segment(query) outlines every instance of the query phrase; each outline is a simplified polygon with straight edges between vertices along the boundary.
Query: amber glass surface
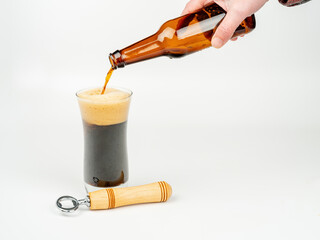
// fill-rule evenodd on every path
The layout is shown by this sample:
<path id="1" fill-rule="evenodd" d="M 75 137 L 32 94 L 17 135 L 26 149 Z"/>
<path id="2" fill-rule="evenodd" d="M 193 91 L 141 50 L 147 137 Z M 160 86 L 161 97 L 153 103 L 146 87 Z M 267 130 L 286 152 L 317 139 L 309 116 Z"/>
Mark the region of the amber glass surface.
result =
<path id="1" fill-rule="evenodd" d="M 280 3 L 284 5 L 289 7 L 299 5 L 307 2 L 311 0 L 279 0 Z"/>
<path id="2" fill-rule="evenodd" d="M 226 12 L 218 5 L 214 3 L 194 13 L 188 14 L 165 22 L 155 34 L 110 55 L 109 59 L 113 68 L 123 67 L 126 65 L 149 59 L 160 56 L 168 56 L 172 58 L 180 57 L 203 49 L 211 46 L 211 40 L 216 29 L 226 14 Z M 234 37 L 248 33 L 255 28 L 255 17 L 252 15 L 244 20 L 234 33 Z"/>

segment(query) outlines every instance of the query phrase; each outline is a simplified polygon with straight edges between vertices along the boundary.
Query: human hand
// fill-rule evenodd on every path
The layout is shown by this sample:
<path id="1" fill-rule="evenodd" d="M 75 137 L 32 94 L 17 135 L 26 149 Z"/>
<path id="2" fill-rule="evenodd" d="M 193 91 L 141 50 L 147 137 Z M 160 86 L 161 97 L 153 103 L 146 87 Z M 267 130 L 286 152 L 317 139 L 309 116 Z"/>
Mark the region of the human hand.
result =
<path id="1" fill-rule="evenodd" d="M 214 2 L 224 9 L 227 13 L 225 17 L 217 29 L 211 41 L 213 47 L 217 48 L 221 48 L 232 36 L 236 29 L 245 18 L 251 15 L 259 10 L 268 0 L 190 0 L 186 5 L 184 11 L 183 9 L 182 15 L 190 13 L 202 8 L 206 5 Z M 231 39 L 236 40 L 237 38 Z"/>

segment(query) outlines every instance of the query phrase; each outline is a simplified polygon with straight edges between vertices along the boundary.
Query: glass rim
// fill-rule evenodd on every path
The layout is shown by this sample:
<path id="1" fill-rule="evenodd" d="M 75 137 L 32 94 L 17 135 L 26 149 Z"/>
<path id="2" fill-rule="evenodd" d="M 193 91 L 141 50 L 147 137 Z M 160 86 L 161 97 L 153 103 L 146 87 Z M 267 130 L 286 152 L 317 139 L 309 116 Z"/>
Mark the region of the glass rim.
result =
<path id="1" fill-rule="evenodd" d="M 131 97 L 133 94 L 133 92 L 129 89 L 121 87 L 113 86 L 108 86 L 108 87 L 107 89 L 106 87 L 106 92 L 108 88 L 116 89 L 116 90 L 120 90 L 120 91 L 128 93 L 129 95 L 123 98 L 118 99 L 116 99 L 120 101 L 125 100 L 131 98 Z M 101 87 L 92 87 L 88 88 L 82 89 L 76 92 L 75 94 L 78 99 L 90 101 L 94 101 L 95 100 L 91 100 L 87 98 L 80 97 L 79 94 L 86 91 L 96 89 L 101 89 Z"/>

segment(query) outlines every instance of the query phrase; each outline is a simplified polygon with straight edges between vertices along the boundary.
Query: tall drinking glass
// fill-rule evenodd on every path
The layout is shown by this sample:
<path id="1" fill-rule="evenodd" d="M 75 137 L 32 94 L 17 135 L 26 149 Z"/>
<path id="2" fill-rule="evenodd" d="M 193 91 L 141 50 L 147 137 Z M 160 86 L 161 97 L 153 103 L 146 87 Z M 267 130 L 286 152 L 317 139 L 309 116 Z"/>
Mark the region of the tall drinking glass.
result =
<path id="1" fill-rule="evenodd" d="M 127 136 L 127 121 L 132 91 L 121 88 L 108 88 L 105 94 L 101 95 L 101 88 L 83 90 L 76 93 L 77 96 L 83 122 L 84 140 L 84 179 L 86 190 L 89 192 L 109 187 L 126 186 L 128 179 L 128 168 L 127 145 L 126 134 Z"/>

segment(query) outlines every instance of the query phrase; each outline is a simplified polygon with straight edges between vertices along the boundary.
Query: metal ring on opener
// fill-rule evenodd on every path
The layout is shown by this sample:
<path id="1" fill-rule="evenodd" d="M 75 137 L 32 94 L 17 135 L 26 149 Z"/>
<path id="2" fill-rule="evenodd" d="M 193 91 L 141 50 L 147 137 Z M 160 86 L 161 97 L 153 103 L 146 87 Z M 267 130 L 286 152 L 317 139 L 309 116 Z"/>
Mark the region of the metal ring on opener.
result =
<path id="1" fill-rule="evenodd" d="M 71 196 L 63 196 L 59 198 L 58 198 L 56 202 L 57 207 L 63 212 L 65 212 L 69 213 L 73 212 L 77 210 L 79 206 L 80 205 L 78 200 L 75 198 Z M 73 207 L 65 207 L 63 206 L 63 202 L 67 202 L 70 203 L 70 201 L 73 205 Z"/>

